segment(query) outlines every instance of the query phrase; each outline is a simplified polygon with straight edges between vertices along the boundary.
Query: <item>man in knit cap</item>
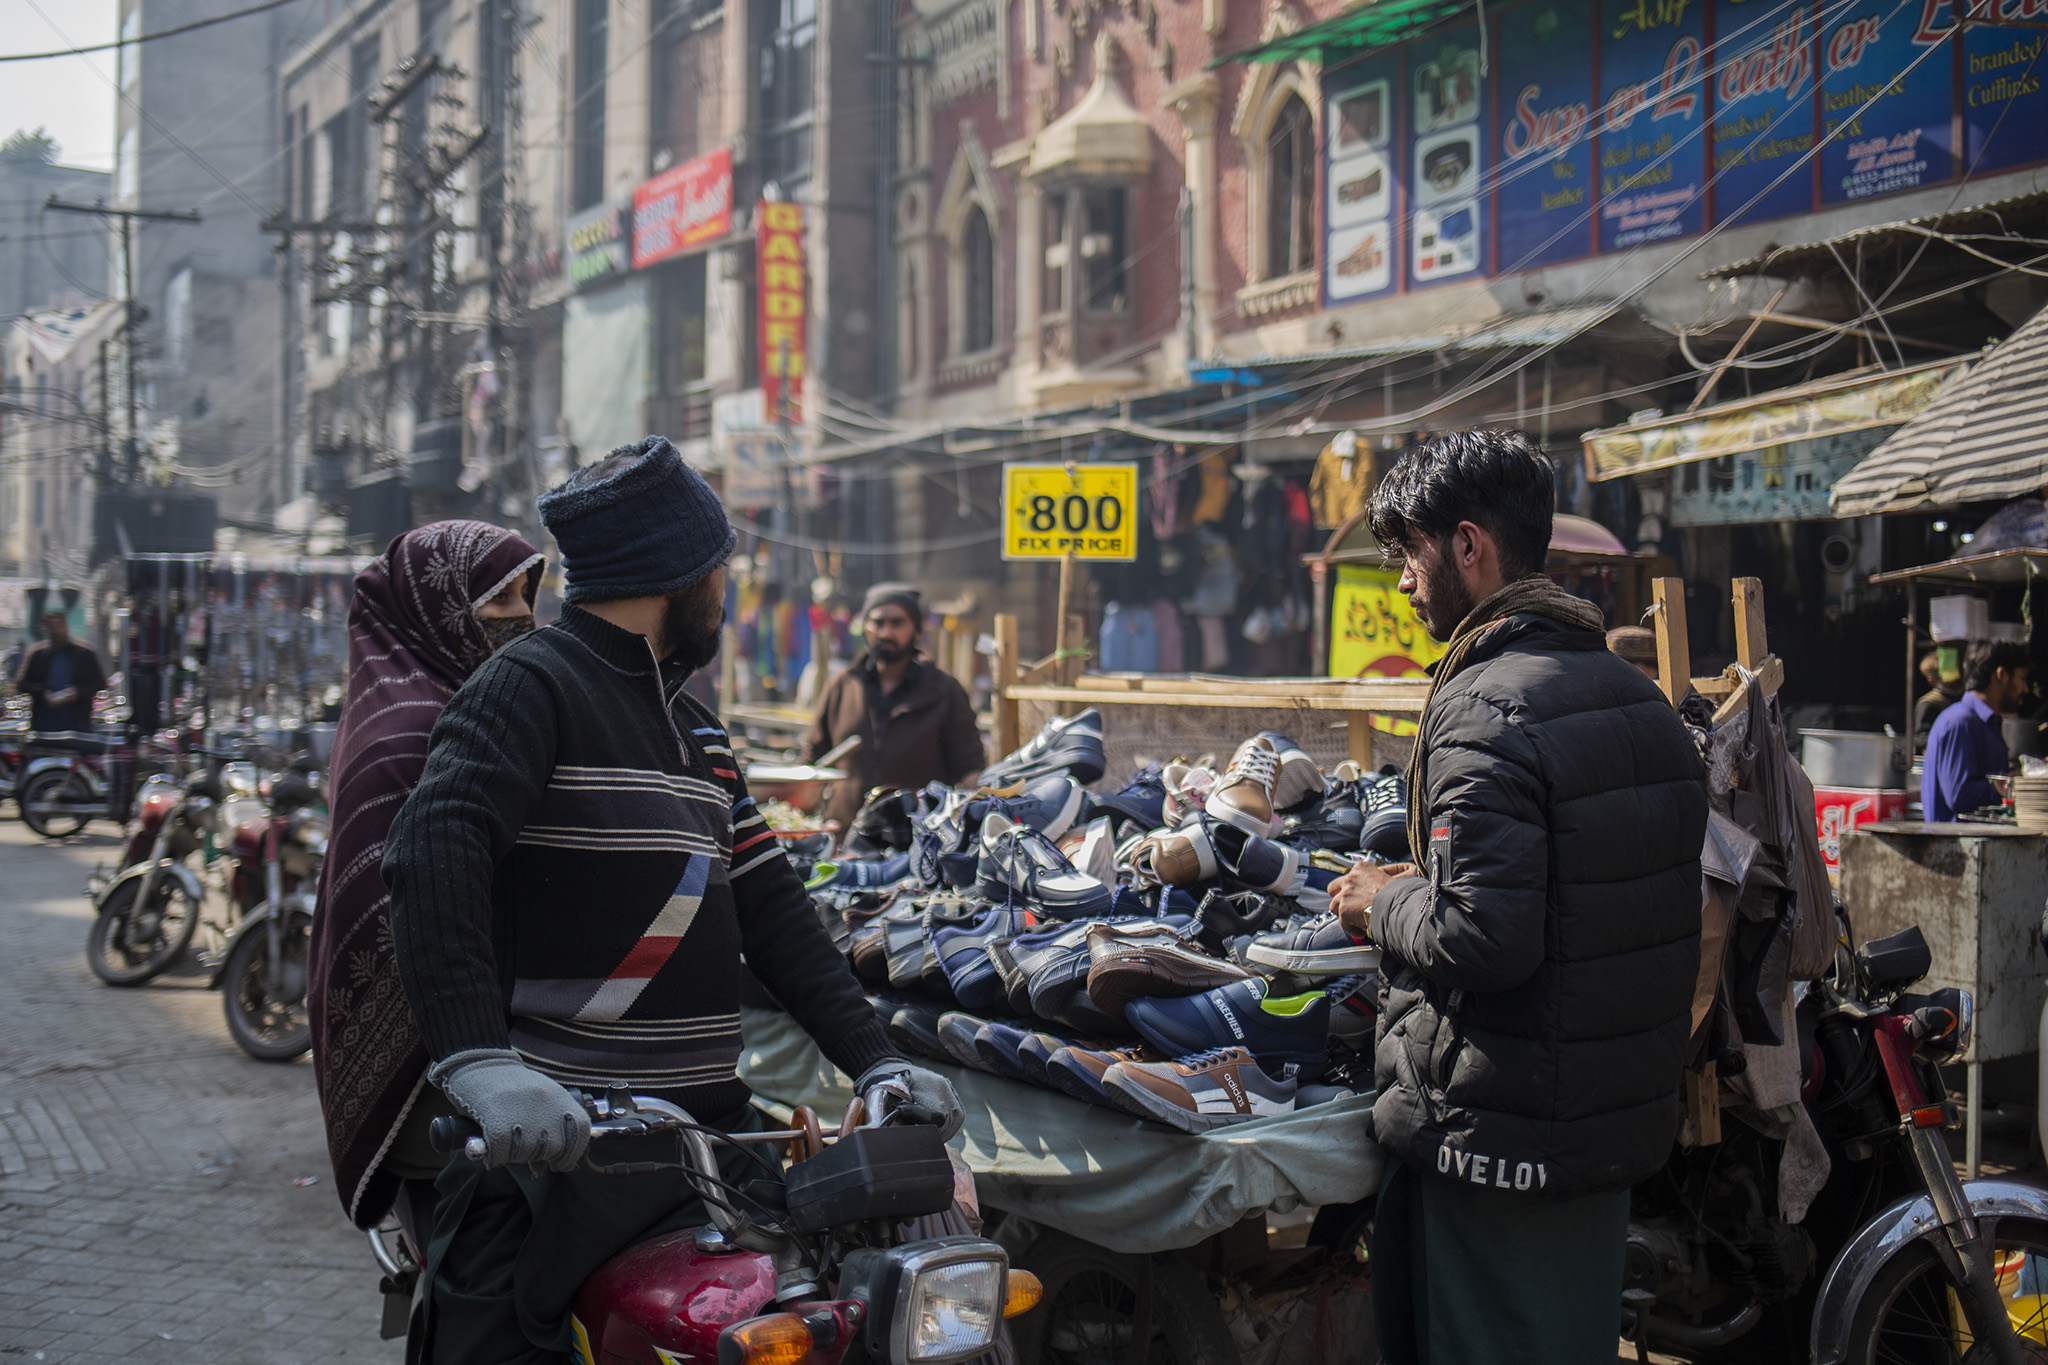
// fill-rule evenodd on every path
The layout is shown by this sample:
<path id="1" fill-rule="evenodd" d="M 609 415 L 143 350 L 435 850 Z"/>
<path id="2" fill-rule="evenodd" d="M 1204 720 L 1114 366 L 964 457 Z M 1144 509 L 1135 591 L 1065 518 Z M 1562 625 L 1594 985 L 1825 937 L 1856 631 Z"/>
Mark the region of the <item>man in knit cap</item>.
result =
<path id="1" fill-rule="evenodd" d="M 681 1105 L 701 1122 L 727 1130 L 746 1127 L 748 1092 L 737 1076 L 741 960 L 863 1089 L 892 1074 L 908 1082 L 912 1115 L 955 1131 L 963 1115 L 947 1081 L 900 1058 L 812 910 L 803 886 L 747 793 L 725 731 L 681 686 L 718 648 L 726 560 L 737 540 L 719 500 L 664 437 L 650 437 L 579 471 L 539 500 L 540 515 L 561 549 L 567 582 L 563 617 L 496 652 L 446 706 L 435 726 L 423 776 L 392 826 L 384 861 L 400 980 L 432 1059 L 430 1081 L 483 1130 L 484 1163 L 453 1157 L 439 1179 L 422 1330 L 425 1361 L 555 1362 L 567 1359 L 573 1330 L 567 1312 L 584 1278 L 635 1242 L 705 1221 L 696 1191 L 674 1170 L 608 1178 L 577 1167 L 589 1140 L 589 1118 L 571 1090 L 600 1091 L 613 1083 Z M 606 1140 L 605 1163 L 674 1162 L 672 1137 Z"/>

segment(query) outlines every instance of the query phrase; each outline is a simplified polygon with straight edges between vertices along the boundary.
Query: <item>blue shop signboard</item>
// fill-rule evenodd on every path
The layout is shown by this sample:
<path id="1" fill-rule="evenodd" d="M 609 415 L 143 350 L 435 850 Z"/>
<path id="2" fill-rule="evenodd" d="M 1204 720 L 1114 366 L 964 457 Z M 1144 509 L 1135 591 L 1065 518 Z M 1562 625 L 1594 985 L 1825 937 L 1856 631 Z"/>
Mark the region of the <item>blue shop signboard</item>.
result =
<path id="1" fill-rule="evenodd" d="M 1952 167 L 1953 59 L 1947 45 L 1953 25 L 1946 0 L 1902 5 L 1896 0 L 1863 0 L 1829 29 L 1823 37 L 1822 131 L 1832 136 L 1821 151 L 1821 200 L 1826 205 L 1908 190 L 1950 179 Z"/>
<path id="2" fill-rule="evenodd" d="M 1594 176 L 1591 134 L 1594 104 L 1590 67 L 1581 59 L 1591 21 L 1591 0 L 1557 0 L 1526 6 L 1503 15 L 1499 29 L 1498 194 L 1499 270 L 1512 271 L 1582 257 L 1588 253 Z"/>
<path id="3" fill-rule="evenodd" d="M 1608 0 L 1599 34 L 1602 84 L 1598 150 L 1600 171 L 1599 250 L 1614 251 L 1699 233 L 1703 226 L 1707 81 L 1704 56 L 1705 0 Z"/>

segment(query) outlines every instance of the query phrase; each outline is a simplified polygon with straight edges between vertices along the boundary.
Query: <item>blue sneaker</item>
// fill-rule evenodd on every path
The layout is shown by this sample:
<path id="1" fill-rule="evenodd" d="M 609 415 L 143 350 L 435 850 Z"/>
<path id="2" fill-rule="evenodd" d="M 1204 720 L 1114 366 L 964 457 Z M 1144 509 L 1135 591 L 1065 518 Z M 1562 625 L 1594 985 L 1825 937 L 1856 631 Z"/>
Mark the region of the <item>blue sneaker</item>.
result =
<path id="1" fill-rule="evenodd" d="M 1067 1040 L 1036 1029 L 1025 1030 L 1017 1043 L 1017 1058 L 1024 1072 L 1024 1079 L 1045 1087 L 1057 1089 L 1049 1075 L 1049 1059 L 1060 1049 L 1069 1045 Z"/>
<path id="2" fill-rule="evenodd" d="M 987 950 L 994 941 L 1010 939 L 1030 929 L 1033 919 L 1027 911 L 992 909 L 969 925 L 933 926 L 931 941 L 954 998 L 967 1010 L 981 1014 L 999 1011 L 1007 1001 L 1003 981 Z"/>
<path id="3" fill-rule="evenodd" d="M 1182 1057 L 1220 1047 L 1245 1047 L 1262 1063 L 1275 1068 L 1292 1063 L 1306 1068 L 1320 1066 L 1326 1058 L 1330 1007 L 1328 996 L 1319 990 L 1283 998 L 1268 998 L 1268 982 L 1255 979 L 1213 989 L 1198 995 L 1176 998 L 1141 998 L 1130 1001 L 1125 1010 L 1126 1019 L 1153 1048 L 1166 1057 Z"/>
<path id="4" fill-rule="evenodd" d="M 911 875 L 911 856 L 904 853 L 880 859 L 839 861 L 822 861 L 815 864 L 805 884 L 807 890 L 815 891 L 830 887 L 847 888 L 877 888 L 891 886 L 904 880 Z"/>
<path id="5" fill-rule="evenodd" d="M 1149 768 L 1140 772 L 1121 790 L 1111 795 L 1090 795 L 1088 819 L 1108 815 L 1119 831 L 1126 828 L 1148 831 L 1161 827 L 1165 822 L 1164 808 L 1166 789 L 1159 770 Z"/>
<path id="6" fill-rule="evenodd" d="M 1020 1025 L 996 1020 L 977 1020 L 978 1027 L 972 1039 L 972 1049 L 979 1059 L 978 1065 L 982 1070 L 1011 1079 L 1032 1082 L 1034 1078 L 1022 1057 L 1023 1044 L 1031 1035 Z M 1044 1084 L 1042 1066 L 1036 1083 Z"/>

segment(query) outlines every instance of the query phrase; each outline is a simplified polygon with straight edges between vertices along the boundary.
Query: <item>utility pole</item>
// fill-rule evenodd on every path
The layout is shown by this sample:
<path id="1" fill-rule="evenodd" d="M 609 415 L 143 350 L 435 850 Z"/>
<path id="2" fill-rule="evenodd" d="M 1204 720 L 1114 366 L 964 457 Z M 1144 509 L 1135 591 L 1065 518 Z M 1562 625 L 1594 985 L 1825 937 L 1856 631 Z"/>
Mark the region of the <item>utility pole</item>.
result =
<path id="1" fill-rule="evenodd" d="M 45 203 L 46 210 L 96 215 L 117 222 L 120 228 L 124 350 L 126 429 L 125 472 L 128 482 L 136 482 L 140 472 L 140 449 L 137 406 L 136 328 L 138 321 L 133 274 L 132 249 L 133 226 L 137 221 L 199 224 L 202 220 L 199 211 L 121 209 L 107 206 L 101 200 L 89 205 L 69 203 L 53 193 Z"/>

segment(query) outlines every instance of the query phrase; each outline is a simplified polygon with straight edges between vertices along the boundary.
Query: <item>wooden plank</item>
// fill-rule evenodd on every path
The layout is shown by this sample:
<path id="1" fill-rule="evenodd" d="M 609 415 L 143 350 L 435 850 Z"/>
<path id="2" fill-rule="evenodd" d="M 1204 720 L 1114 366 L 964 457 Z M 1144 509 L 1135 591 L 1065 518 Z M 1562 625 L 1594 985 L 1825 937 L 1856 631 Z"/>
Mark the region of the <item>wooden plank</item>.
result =
<path id="1" fill-rule="evenodd" d="M 996 645 L 992 668 L 995 751 L 998 756 L 1008 755 L 1021 746 L 1019 711 L 1015 694 L 1019 681 L 1018 618 L 1013 614 L 999 614 L 994 617 L 993 630 Z"/>
<path id="2" fill-rule="evenodd" d="M 1011 699 L 1043 701 L 1059 704 L 1155 705 L 1281 711 L 1352 712 L 1364 707 L 1377 712 L 1421 714 L 1425 699 L 1421 692 L 1404 695 L 1373 694 L 1345 697 L 1313 696 L 1288 698 L 1268 695 L 1239 695 L 1153 692 L 1147 691 L 1111 694 L 1037 684 L 1021 684 L 1008 689 Z"/>
<path id="3" fill-rule="evenodd" d="M 1118 692 L 1129 692 L 1141 690 L 1144 682 L 1141 676 L 1123 675 L 1082 674 L 1073 684 L 1079 689 L 1093 691 Z"/>
<path id="4" fill-rule="evenodd" d="M 1683 580 L 1674 576 L 1653 580 L 1653 630 L 1656 638 L 1659 669 L 1659 685 L 1675 708 L 1690 681 L 1690 657 Z"/>
<path id="5" fill-rule="evenodd" d="M 1767 643 L 1762 583 L 1758 578 L 1740 577 L 1732 581 L 1732 601 L 1738 660 L 1745 668 L 1755 670 L 1770 653 Z"/>
<path id="6" fill-rule="evenodd" d="M 1754 671 L 1759 672 L 1761 685 L 1765 696 L 1773 695 L 1782 687 L 1784 680 L 1784 670 L 1782 662 L 1777 656 L 1771 655 L 1764 659 L 1760 668 Z M 1747 707 L 1747 688 L 1735 688 L 1715 711 L 1714 724 L 1719 725 L 1741 714 Z"/>

